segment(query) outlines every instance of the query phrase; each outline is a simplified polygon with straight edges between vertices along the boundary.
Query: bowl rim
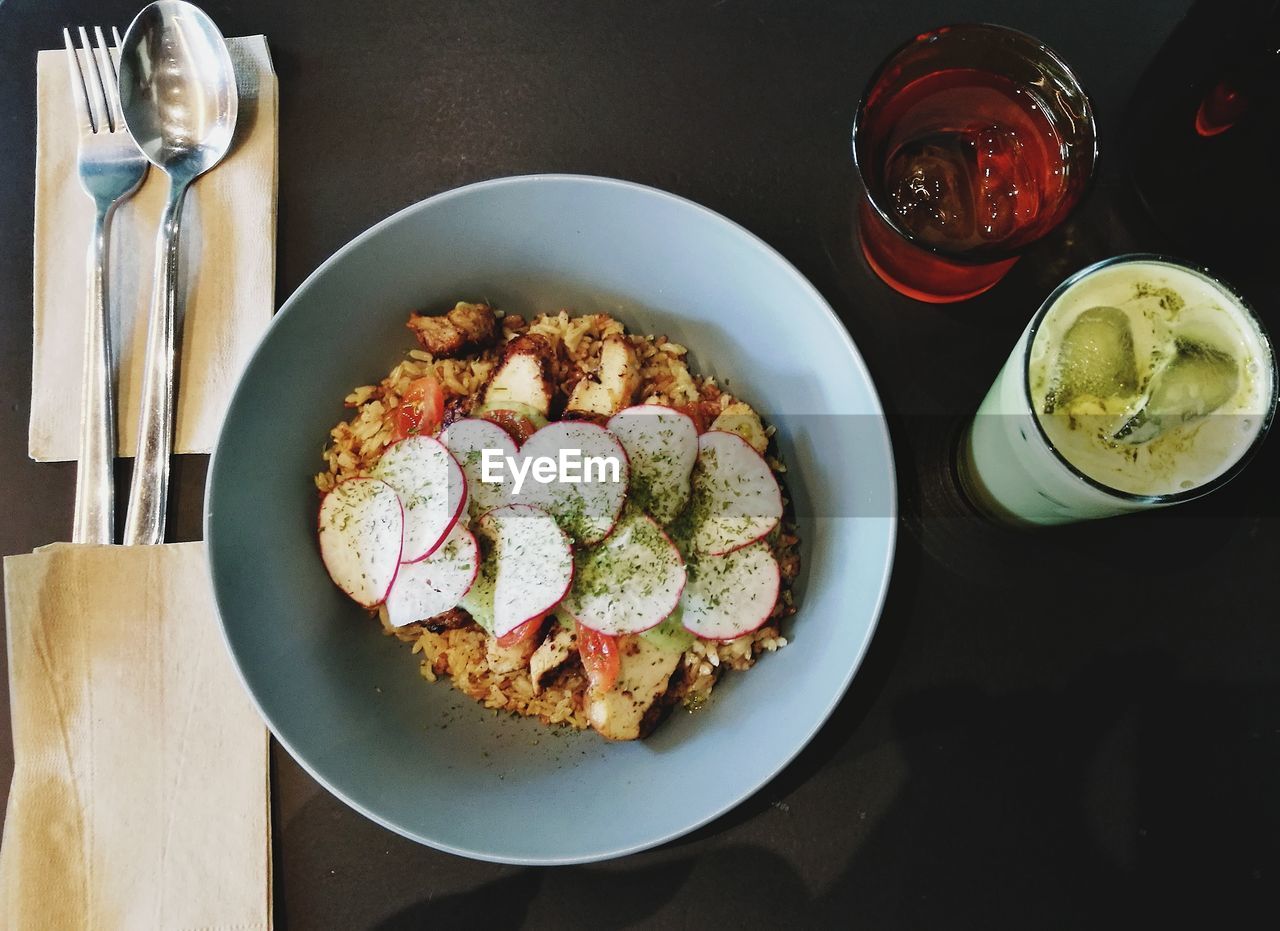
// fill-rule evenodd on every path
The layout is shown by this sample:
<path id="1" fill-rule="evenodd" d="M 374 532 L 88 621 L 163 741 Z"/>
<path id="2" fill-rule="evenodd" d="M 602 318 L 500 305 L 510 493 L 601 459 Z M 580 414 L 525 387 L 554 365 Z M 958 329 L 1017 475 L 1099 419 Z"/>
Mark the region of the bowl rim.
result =
<path id="1" fill-rule="evenodd" d="M 228 415 L 242 392 L 244 375 L 256 362 L 284 317 L 320 277 L 368 240 L 411 215 L 444 202 L 488 190 L 532 184 L 563 183 L 625 189 L 642 196 L 668 201 L 730 228 L 777 266 L 825 313 L 866 384 L 878 417 L 877 444 L 887 463 L 888 513 L 855 519 L 883 521 L 886 534 L 886 547 L 869 624 L 845 675 L 812 726 L 770 768 L 766 775 L 678 829 L 628 845 L 561 856 L 512 856 L 485 849 L 469 849 L 423 836 L 382 816 L 338 788 L 283 736 L 253 689 L 229 636 L 214 565 L 214 497 L 220 449 L 232 423 L 229 416 L 223 421 L 208 463 L 202 522 L 206 569 L 217 610 L 219 635 L 246 694 L 272 736 L 305 772 L 334 797 L 375 823 L 407 839 L 453 855 L 481 861 L 524 866 L 562 866 L 607 861 L 665 845 L 722 817 L 765 788 L 800 755 L 824 726 L 846 694 L 869 649 L 886 602 L 896 555 L 899 504 L 895 457 L 884 408 L 869 369 L 846 327 L 822 294 L 788 259 L 757 235 L 724 215 L 682 196 L 636 182 L 593 175 L 566 173 L 538 173 L 495 177 L 448 189 L 403 207 L 354 236 L 322 261 L 281 304 L 245 363 L 228 406 Z"/>

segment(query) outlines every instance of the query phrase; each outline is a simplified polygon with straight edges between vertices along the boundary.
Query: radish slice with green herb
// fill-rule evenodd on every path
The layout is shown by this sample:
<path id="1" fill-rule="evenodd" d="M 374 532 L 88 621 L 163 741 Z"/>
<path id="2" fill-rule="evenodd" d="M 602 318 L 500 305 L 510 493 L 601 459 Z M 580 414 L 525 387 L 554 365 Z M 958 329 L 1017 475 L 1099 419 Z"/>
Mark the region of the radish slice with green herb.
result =
<path id="1" fill-rule="evenodd" d="M 678 550 L 653 518 L 639 511 L 629 510 L 606 540 L 579 553 L 573 587 L 562 605 L 581 625 L 601 633 L 616 636 L 642 632 L 659 624 L 674 611 L 679 603 L 686 577 L 684 562 Z"/>
<path id="2" fill-rule="evenodd" d="M 512 478 L 507 464 L 518 456 L 518 447 L 508 432 L 489 420 L 470 418 L 457 421 L 449 426 L 441 437 L 460 465 L 466 480 L 468 493 L 468 512 L 472 518 L 494 508 L 510 503 L 512 492 Z M 491 475 L 495 470 L 501 479 L 497 482 L 484 482 L 484 470 L 486 449 L 491 462 Z"/>
<path id="3" fill-rule="evenodd" d="M 692 474 L 691 543 L 698 554 L 723 555 L 762 539 L 776 527 L 782 516 L 783 508 L 780 487 L 767 461 L 736 433 L 710 431 L 699 436 L 699 458 Z"/>
<path id="4" fill-rule="evenodd" d="M 681 600 L 681 620 L 687 630 L 699 637 L 714 640 L 732 640 L 756 630 L 768 619 L 778 600 L 781 578 L 779 566 L 766 543 L 759 542 L 721 556 L 702 556 L 689 566 L 688 579 Z"/>
<path id="5" fill-rule="evenodd" d="M 323 562 L 331 578 L 338 587 L 363 607 L 373 608 L 384 601 L 396 578 L 400 562 L 404 529 L 403 509 L 395 491 L 383 481 L 361 477 L 344 480 L 325 495 L 320 505 L 318 523 L 318 540 Z"/>
<path id="6" fill-rule="evenodd" d="M 631 473 L 629 493 L 633 501 L 662 524 L 669 524 L 685 509 L 691 493 L 691 474 L 698 457 L 699 444 L 696 424 L 688 415 L 662 405 L 639 405 L 621 411 L 608 420 L 608 430 L 621 442 L 629 459 Z"/>
<path id="7" fill-rule="evenodd" d="M 475 524 L 477 533 L 483 535 L 487 544 L 486 561 L 493 560 L 493 623 L 491 634 L 501 637 L 527 621 L 545 614 L 561 602 L 569 590 L 574 576 L 574 564 L 570 540 L 546 510 L 514 503 L 484 513 Z"/>
<path id="8" fill-rule="evenodd" d="M 629 470 L 625 448 L 605 428 L 593 423 L 578 421 L 560 421 L 541 428 L 521 446 L 519 467 L 523 473 L 516 477 L 516 501 L 545 509 L 578 544 L 591 545 L 607 537 L 618 520 L 626 500 L 629 480 Z"/>
<path id="9" fill-rule="evenodd" d="M 373 472 L 374 477 L 386 482 L 399 496 L 404 509 L 404 542 L 402 562 L 415 562 L 431 554 L 445 539 L 457 521 L 465 504 L 467 489 L 466 480 L 457 461 L 440 441 L 430 436 L 417 435 L 407 437 L 389 447 L 383 454 Z"/>
<path id="10" fill-rule="evenodd" d="M 478 545 L 472 533 L 458 522 L 440 547 L 425 559 L 402 565 L 384 602 L 385 620 L 390 627 L 397 627 L 428 619 L 456 607 L 472 586 L 477 576 L 480 561 Z"/>

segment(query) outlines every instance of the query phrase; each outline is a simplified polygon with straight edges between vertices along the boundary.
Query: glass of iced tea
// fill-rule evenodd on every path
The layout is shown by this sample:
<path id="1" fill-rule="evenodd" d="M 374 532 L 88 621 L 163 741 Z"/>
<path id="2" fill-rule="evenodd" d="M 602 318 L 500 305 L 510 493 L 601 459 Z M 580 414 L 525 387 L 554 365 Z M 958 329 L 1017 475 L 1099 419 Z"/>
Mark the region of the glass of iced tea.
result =
<path id="1" fill-rule="evenodd" d="M 1020 526 L 1056 524 L 1174 505 L 1209 493 L 1234 477 L 1260 445 L 1277 410 L 1277 359 L 1262 322 L 1237 292 L 1204 269 L 1159 256 L 1138 254 L 1102 261 L 1071 276 L 1051 294 L 1029 323 L 981 406 L 958 451 L 958 472 L 967 497 L 985 515 Z"/>
<path id="2" fill-rule="evenodd" d="M 860 244 L 867 261 L 880 278 L 900 292 L 918 300 L 940 303 L 964 300 L 986 291 L 1010 269 L 1021 251 L 1059 225 L 1079 201 L 1090 180 L 1097 154 L 1094 121 L 1089 99 L 1064 61 L 1036 38 L 993 24 L 950 25 L 919 35 L 898 49 L 874 74 L 860 104 L 853 128 L 853 155 L 867 195 L 859 203 Z"/>

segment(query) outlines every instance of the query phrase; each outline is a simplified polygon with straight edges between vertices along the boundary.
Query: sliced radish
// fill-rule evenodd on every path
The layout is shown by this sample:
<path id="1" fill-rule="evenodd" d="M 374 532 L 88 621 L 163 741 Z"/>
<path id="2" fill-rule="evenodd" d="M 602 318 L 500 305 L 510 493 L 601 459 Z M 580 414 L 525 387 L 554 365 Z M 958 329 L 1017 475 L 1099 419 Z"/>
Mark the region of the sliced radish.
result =
<path id="1" fill-rule="evenodd" d="M 518 447 L 508 432 L 489 420 L 471 418 L 458 421 L 450 425 L 441 437 L 458 462 L 466 479 L 468 494 L 468 512 L 473 518 L 489 510 L 510 503 L 512 492 L 512 479 L 508 463 L 518 457 Z M 493 472 L 495 459 L 497 474 L 501 477 L 498 482 L 484 482 L 484 470 L 486 450 L 493 451 L 488 454 Z"/>
<path id="2" fill-rule="evenodd" d="M 699 457 L 692 475 L 692 546 L 699 554 L 722 555 L 759 540 L 773 530 L 781 518 L 783 510 L 780 488 L 767 462 L 740 436 L 730 432 L 710 431 L 699 436 Z"/>
<path id="3" fill-rule="evenodd" d="M 395 491 L 383 481 L 367 478 L 352 478 L 340 483 L 324 496 L 319 509 L 318 538 L 323 562 L 334 583 L 360 605 L 371 608 L 384 601 L 396 578 L 402 549 L 404 529 L 403 509 Z"/>
<path id="4" fill-rule="evenodd" d="M 516 501 L 545 509 L 575 541 L 589 546 L 609 536 L 626 501 L 629 471 L 625 449 L 605 428 L 589 422 L 559 421 L 538 430 L 521 448 L 519 465 L 524 479 L 517 477 Z"/>
<path id="5" fill-rule="evenodd" d="M 699 637 L 715 640 L 731 640 L 754 631 L 766 621 L 775 606 L 780 590 L 780 569 L 767 544 L 759 542 L 721 556 L 703 556 L 689 567 L 688 580 L 681 599 L 682 621 L 685 628 Z"/>
<path id="6" fill-rule="evenodd" d="M 571 542 L 549 513 L 535 507 L 515 503 L 484 513 L 477 522 L 476 529 L 489 543 L 486 561 L 493 560 L 493 634 L 500 637 L 526 622 L 548 612 L 562 601 L 572 584 L 574 571 Z"/>
<path id="7" fill-rule="evenodd" d="M 480 562 L 478 545 L 472 533 L 458 522 L 440 547 L 423 560 L 401 566 L 383 606 L 387 623 L 394 628 L 430 618 L 456 607 L 472 586 L 477 575 Z"/>
<path id="8" fill-rule="evenodd" d="M 621 411 L 608 420 L 608 429 L 621 442 L 629 459 L 631 473 L 629 493 L 634 501 L 662 524 L 669 524 L 682 512 L 690 497 L 692 471 L 698 457 L 699 444 L 696 423 L 687 415 L 668 407 L 657 405 L 639 405 Z"/>
<path id="9" fill-rule="evenodd" d="M 467 489 L 466 480 L 457 461 L 440 441 L 430 436 L 414 435 L 399 441 L 386 450 L 374 470 L 374 476 L 390 485 L 400 497 L 404 509 L 405 535 L 402 561 L 415 562 L 431 554 L 445 539 L 455 524 L 465 504 Z"/>
<path id="10" fill-rule="evenodd" d="M 678 550 L 653 518 L 637 510 L 627 512 L 607 539 L 579 555 L 573 587 L 564 602 L 564 607 L 582 626 L 614 636 L 641 632 L 659 624 L 677 608 L 686 578 L 684 562 Z"/>

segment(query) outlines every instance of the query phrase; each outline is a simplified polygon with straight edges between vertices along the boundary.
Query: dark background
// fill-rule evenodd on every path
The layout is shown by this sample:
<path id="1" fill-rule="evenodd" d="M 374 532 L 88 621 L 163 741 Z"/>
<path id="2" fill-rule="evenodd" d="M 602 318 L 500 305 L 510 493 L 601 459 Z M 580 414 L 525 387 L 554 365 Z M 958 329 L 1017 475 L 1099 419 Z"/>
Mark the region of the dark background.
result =
<path id="1" fill-rule="evenodd" d="M 900 928 L 1278 924 L 1280 897 L 1280 599 L 1271 574 L 1280 566 L 1280 533 L 1272 482 L 1280 454 L 1274 437 L 1240 479 L 1214 496 L 1172 511 L 1031 535 L 993 530 L 965 515 L 946 467 L 955 429 L 976 406 L 1030 315 L 1057 281 L 1089 261 L 1135 248 L 1166 249 L 1165 234 L 1129 214 L 1118 148 L 1134 83 L 1187 7 L 1185 0 L 845 2 L 576 0 L 572 2 L 207 0 L 205 7 L 227 35 L 266 33 L 280 79 L 278 296 L 281 301 L 330 253 L 375 221 L 421 198 L 470 181 L 517 173 L 565 170 L 621 177 L 665 188 L 726 214 L 774 245 L 820 288 L 857 340 L 884 397 L 897 455 L 903 514 L 893 586 L 870 653 L 843 703 L 812 745 L 758 796 L 697 834 L 654 851 L 595 866 L 531 869 L 471 862 L 415 845 L 372 824 L 327 795 L 278 747 L 273 755 L 277 921 L 281 927 L 539 926 L 575 927 L 835 924 Z M 854 109 L 869 72 L 892 47 L 924 28 L 962 19 L 1000 22 L 1038 35 L 1070 61 L 1094 98 L 1105 157 L 1087 205 L 1061 233 L 1038 246 L 987 296 L 938 309 L 902 299 L 873 279 L 851 241 L 850 218 L 857 187 L 847 139 Z M 139 0 L 9 0 L 0 7 L 0 407 L 2 412 L 0 553 L 17 553 L 70 536 L 74 467 L 28 462 L 35 50 L 59 45 L 63 24 L 128 24 Z M 180 461 L 170 539 L 198 538 L 204 459 Z M 1269 268 L 1235 277 L 1276 330 Z M 13 761 L 7 733 L 0 740 L 4 786 Z"/>

